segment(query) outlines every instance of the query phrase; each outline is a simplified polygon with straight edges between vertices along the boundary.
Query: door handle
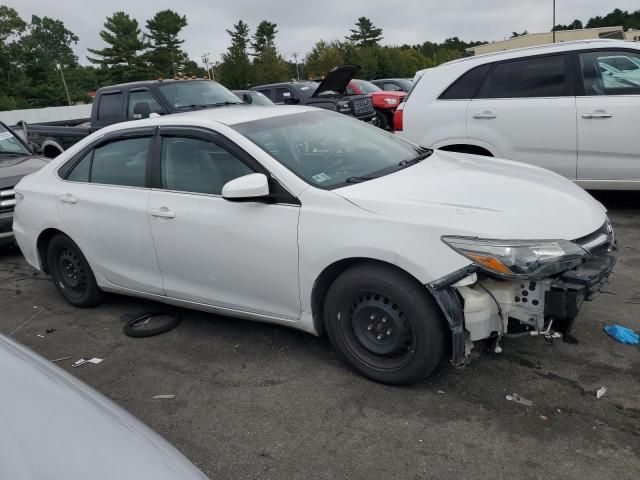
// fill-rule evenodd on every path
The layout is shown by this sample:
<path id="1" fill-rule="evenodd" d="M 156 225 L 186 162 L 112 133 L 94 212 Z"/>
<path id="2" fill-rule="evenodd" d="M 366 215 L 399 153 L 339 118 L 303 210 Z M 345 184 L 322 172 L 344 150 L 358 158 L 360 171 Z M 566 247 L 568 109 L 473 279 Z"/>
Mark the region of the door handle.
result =
<path id="1" fill-rule="evenodd" d="M 60 202 L 72 204 L 76 204 L 77 203 L 77 199 L 72 195 L 68 193 L 60 196 L 59 197 Z"/>
<path id="2" fill-rule="evenodd" d="M 474 114 L 473 117 L 475 119 L 494 119 L 497 117 L 493 112 L 489 111 L 483 111 L 485 112 Z"/>
<path id="3" fill-rule="evenodd" d="M 582 118 L 588 119 L 603 118 L 601 119 L 612 118 L 613 116 L 614 115 L 604 112 L 606 111 L 594 111 L 594 112 L 582 114 Z"/>
<path id="4" fill-rule="evenodd" d="M 162 207 L 159 209 L 155 209 L 149 210 L 149 214 L 154 217 L 171 219 L 175 218 L 175 213 L 171 211 L 167 208 L 166 207 Z"/>

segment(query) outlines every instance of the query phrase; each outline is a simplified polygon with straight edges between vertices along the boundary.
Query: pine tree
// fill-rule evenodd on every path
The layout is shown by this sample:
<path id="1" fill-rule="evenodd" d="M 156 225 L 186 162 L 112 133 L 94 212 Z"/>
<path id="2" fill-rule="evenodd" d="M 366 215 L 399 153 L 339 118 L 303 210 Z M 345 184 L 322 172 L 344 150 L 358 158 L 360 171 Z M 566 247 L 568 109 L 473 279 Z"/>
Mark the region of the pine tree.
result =
<path id="1" fill-rule="evenodd" d="M 240 89 L 244 89 L 248 87 L 251 82 L 251 63 L 248 56 L 247 49 L 249 42 L 249 27 L 244 21 L 240 20 L 233 26 L 233 30 L 226 30 L 231 38 L 231 44 L 222 56 L 222 63 L 216 68 L 219 81 L 229 88 Z"/>
<path id="2" fill-rule="evenodd" d="M 377 28 L 367 17 L 359 17 L 355 25 L 356 29 L 350 29 L 351 35 L 345 38 L 348 40 L 356 44 L 357 46 L 364 47 L 378 46 L 383 37 L 381 28 Z"/>
<path id="3" fill-rule="evenodd" d="M 188 25 L 186 16 L 181 16 L 177 13 L 171 10 L 164 10 L 155 14 L 152 19 L 147 20 L 146 25 L 148 32 L 145 36 L 148 41 L 147 45 L 150 50 L 146 55 L 147 59 L 159 75 L 170 76 L 175 76 L 181 73 L 184 65 L 188 60 L 186 53 L 180 49 L 185 40 L 179 38 L 181 31 Z"/>

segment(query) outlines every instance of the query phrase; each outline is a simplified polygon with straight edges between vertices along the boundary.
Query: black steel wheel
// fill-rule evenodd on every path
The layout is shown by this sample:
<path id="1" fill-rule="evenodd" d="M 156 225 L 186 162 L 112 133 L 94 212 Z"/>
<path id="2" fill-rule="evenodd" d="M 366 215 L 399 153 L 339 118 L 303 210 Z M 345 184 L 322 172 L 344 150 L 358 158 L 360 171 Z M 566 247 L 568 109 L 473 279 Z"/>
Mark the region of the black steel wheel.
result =
<path id="1" fill-rule="evenodd" d="M 102 293 L 97 284 L 93 273 L 86 259 L 76 244 L 67 236 L 60 234 L 52 238 L 47 249 L 47 263 L 53 280 L 58 290 L 69 303 L 79 307 L 92 307 L 98 305 L 102 298 Z"/>
<path id="2" fill-rule="evenodd" d="M 443 354 L 445 338 L 444 322 L 441 312 L 423 285 L 402 271 L 383 264 L 362 264 L 349 269 L 339 276 L 329 290 L 325 302 L 325 325 L 332 344 L 355 369 L 369 378 L 383 383 L 394 384 L 412 383 L 426 377 L 437 367 Z"/>

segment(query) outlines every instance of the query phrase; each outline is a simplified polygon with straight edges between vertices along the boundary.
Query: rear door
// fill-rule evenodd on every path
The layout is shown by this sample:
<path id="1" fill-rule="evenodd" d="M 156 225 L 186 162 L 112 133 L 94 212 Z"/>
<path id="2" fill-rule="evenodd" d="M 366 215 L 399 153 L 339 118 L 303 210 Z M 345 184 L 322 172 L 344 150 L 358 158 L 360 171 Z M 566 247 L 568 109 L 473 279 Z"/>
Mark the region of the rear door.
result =
<path id="1" fill-rule="evenodd" d="M 536 165 L 552 170 L 571 179 L 576 179 L 577 153 L 577 135 L 575 117 L 576 110 L 574 93 L 573 72 L 569 56 L 564 54 L 547 55 L 522 58 L 495 63 L 485 79 L 474 99 L 470 102 L 467 111 L 467 137 L 491 145 L 501 157 Z"/>
<path id="2" fill-rule="evenodd" d="M 584 181 L 599 181 L 640 180 L 640 143 L 637 138 L 640 127 L 640 52 L 629 50 L 600 50 L 600 51 L 577 52 L 577 63 L 579 74 L 577 104 L 578 148 L 578 179 Z"/>

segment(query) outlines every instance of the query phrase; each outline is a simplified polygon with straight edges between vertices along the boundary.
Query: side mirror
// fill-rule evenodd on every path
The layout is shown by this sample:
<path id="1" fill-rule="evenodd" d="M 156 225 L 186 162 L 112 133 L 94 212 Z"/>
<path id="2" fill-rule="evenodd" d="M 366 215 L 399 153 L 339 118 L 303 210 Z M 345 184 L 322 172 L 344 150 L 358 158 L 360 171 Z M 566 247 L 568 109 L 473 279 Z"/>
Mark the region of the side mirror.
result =
<path id="1" fill-rule="evenodd" d="M 254 173 L 237 178 L 228 182 L 223 186 L 222 193 L 222 197 L 231 201 L 255 200 L 269 196 L 269 187 L 266 175 L 259 173 Z"/>
<path id="2" fill-rule="evenodd" d="M 151 111 L 150 107 L 148 102 L 139 102 L 134 105 L 133 111 L 133 119 L 140 119 L 149 118 Z"/>
<path id="3" fill-rule="evenodd" d="M 253 103 L 253 99 L 251 95 L 247 93 L 243 93 L 242 98 L 243 102 L 247 104 L 251 104 Z"/>
<path id="4" fill-rule="evenodd" d="M 299 100 L 292 96 L 290 92 L 284 92 L 283 95 L 283 103 L 289 105 L 294 105 L 299 103 Z"/>

